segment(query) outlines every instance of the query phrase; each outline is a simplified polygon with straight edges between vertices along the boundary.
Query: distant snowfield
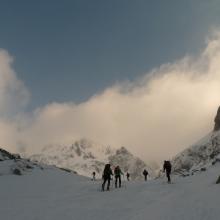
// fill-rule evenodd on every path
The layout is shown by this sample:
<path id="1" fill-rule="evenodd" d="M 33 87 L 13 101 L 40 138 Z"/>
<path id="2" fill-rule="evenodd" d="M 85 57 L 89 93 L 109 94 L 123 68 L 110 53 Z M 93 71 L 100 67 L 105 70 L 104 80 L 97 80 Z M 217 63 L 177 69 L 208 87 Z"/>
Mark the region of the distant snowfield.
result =
<path id="1" fill-rule="evenodd" d="M 167 184 L 165 179 L 154 180 L 147 182 L 124 182 L 122 189 L 114 189 L 109 192 L 100 192 L 101 185 L 101 181 L 93 182 L 89 179 L 54 169 L 48 169 L 44 170 L 36 169 L 32 172 L 22 176 L 8 175 L 0 176 L 0 219 L 5 220 L 102 220 L 110 220 L 114 219 L 123 220 L 142 220 L 146 219 L 153 220 L 215 220 L 220 219 L 220 185 L 216 185 L 215 182 L 220 173 L 220 165 L 216 165 L 205 172 L 197 174 L 193 176 L 184 178 L 178 177 L 174 180 L 174 184 Z"/>

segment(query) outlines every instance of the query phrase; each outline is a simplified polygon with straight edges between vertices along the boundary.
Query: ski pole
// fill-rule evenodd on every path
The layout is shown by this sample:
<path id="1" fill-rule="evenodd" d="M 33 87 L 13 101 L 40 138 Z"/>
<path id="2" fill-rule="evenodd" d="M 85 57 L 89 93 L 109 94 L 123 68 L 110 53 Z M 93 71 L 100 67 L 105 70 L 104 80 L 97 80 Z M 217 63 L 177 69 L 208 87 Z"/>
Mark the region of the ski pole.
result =
<path id="1" fill-rule="evenodd" d="M 123 173 L 123 177 L 124 187 L 126 190 L 126 183 L 125 178 Z"/>

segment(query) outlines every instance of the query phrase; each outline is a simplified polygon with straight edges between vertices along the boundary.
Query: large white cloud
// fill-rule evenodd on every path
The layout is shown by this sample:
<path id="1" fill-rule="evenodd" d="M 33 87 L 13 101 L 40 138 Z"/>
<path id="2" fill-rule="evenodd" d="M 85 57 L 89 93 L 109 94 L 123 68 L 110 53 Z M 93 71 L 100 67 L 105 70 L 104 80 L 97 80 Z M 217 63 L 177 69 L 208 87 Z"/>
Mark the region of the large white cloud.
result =
<path id="1" fill-rule="evenodd" d="M 29 94 L 22 81 L 18 80 L 15 73 L 12 68 L 11 65 L 13 60 L 11 56 L 9 55 L 7 51 L 0 49 L 0 116 L 2 116 L 6 117 L 11 116 L 20 111 L 27 103 L 29 98 Z"/>
<path id="2" fill-rule="evenodd" d="M 151 160 L 161 160 L 172 156 L 198 139 L 213 129 L 213 121 L 217 108 L 220 103 L 220 35 L 216 34 L 212 39 L 207 42 L 207 47 L 196 57 L 186 57 L 176 62 L 163 65 L 153 70 L 145 76 L 133 82 L 120 83 L 109 88 L 99 94 L 95 95 L 85 102 L 80 104 L 68 103 L 54 103 L 38 109 L 30 116 L 24 115 L 19 117 L 12 123 L 0 122 L 0 127 L 6 126 L 5 134 L 0 139 L 0 143 L 8 144 L 13 148 L 26 146 L 29 152 L 36 152 L 45 145 L 50 144 L 69 144 L 76 139 L 84 137 L 106 144 L 109 144 L 117 147 L 124 145 L 144 159 Z"/>

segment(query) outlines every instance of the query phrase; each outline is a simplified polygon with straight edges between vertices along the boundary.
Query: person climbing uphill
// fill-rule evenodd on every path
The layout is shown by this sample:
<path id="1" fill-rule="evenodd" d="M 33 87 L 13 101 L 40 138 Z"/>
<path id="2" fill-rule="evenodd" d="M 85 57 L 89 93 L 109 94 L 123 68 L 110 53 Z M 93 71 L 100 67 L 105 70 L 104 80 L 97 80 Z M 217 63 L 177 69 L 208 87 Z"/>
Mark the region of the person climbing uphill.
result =
<path id="1" fill-rule="evenodd" d="M 145 180 L 146 182 L 147 180 L 148 172 L 145 168 L 143 172 L 143 173 Z"/>
<path id="2" fill-rule="evenodd" d="M 96 179 L 96 173 L 94 171 L 92 174 L 92 180 L 95 181 Z"/>
<path id="3" fill-rule="evenodd" d="M 170 162 L 171 161 L 164 161 L 163 170 L 164 173 L 166 170 L 166 175 L 168 179 L 168 183 L 171 183 L 171 177 L 170 177 L 172 166 Z"/>
<path id="4" fill-rule="evenodd" d="M 121 175 L 123 175 L 123 173 L 120 168 L 119 166 L 116 166 L 114 171 L 115 177 L 115 187 L 116 189 L 118 184 L 117 184 L 119 181 L 119 189 L 121 186 Z"/>
<path id="5" fill-rule="evenodd" d="M 127 172 L 126 177 L 127 177 L 127 181 L 130 181 L 130 173 Z"/>
<path id="6" fill-rule="evenodd" d="M 103 178 L 102 191 L 106 190 L 105 189 L 105 184 L 107 181 L 107 191 L 111 190 L 110 189 L 110 185 L 111 177 L 113 174 L 111 169 L 111 165 L 110 164 L 106 164 L 103 172 L 103 176 L 102 176 Z"/>

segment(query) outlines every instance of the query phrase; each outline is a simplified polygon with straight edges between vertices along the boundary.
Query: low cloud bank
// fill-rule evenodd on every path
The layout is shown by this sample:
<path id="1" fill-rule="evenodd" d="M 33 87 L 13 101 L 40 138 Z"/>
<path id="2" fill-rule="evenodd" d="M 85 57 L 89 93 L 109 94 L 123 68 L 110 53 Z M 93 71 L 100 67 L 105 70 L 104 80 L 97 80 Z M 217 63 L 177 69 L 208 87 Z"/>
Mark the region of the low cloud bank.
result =
<path id="1" fill-rule="evenodd" d="M 213 129 L 213 119 L 220 102 L 220 34 L 216 33 L 207 43 L 206 47 L 198 56 L 194 57 L 187 56 L 173 63 L 169 63 L 156 68 L 149 73 L 133 82 L 120 83 L 108 88 L 101 93 L 95 95 L 85 102 L 80 104 L 68 103 L 52 103 L 29 114 L 22 113 L 21 109 L 27 102 L 29 96 L 27 91 L 22 82 L 18 80 L 11 66 L 12 61 L 9 55 L 4 51 L 0 51 L 0 106 L 5 105 L 0 111 L 0 126 L 1 130 L 0 139 L 0 146 L 6 146 L 12 151 L 25 150 L 29 153 L 36 153 L 44 146 L 50 144 L 70 144 L 75 140 L 81 138 L 88 138 L 101 143 L 118 147 L 123 145 L 128 147 L 131 151 L 146 160 L 155 160 L 159 161 L 171 157 L 200 138 Z M 13 103 L 21 103 L 21 105 L 15 112 L 13 118 L 10 113 L 5 119 L 5 114 L 13 108 Z"/>

